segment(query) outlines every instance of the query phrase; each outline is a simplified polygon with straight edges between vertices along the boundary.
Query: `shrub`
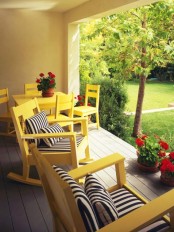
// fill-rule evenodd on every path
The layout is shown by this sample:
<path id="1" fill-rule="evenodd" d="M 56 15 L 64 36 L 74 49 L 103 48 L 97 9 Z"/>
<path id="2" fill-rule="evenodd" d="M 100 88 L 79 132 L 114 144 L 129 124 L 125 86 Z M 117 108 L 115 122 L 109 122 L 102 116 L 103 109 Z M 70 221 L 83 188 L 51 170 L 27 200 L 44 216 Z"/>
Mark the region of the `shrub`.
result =
<path id="1" fill-rule="evenodd" d="M 129 120 L 128 116 L 126 116 L 124 112 L 127 101 L 128 101 L 127 92 L 122 80 L 105 78 L 101 79 L 94 79 L 90 81 L 90 84 L 99 84 L 100 86 L 100 99 L 99 108 L 100 122 L 100 126 L 115 135 L 123 139 L 125 139 L 128 135 L 127 129 L 129 125 Z M 83 83 L 81 86 L 81 94 L 84 94 L 84 87 L 87 83 Z M 93 116 L 91 121 L 95 120 Z"/>

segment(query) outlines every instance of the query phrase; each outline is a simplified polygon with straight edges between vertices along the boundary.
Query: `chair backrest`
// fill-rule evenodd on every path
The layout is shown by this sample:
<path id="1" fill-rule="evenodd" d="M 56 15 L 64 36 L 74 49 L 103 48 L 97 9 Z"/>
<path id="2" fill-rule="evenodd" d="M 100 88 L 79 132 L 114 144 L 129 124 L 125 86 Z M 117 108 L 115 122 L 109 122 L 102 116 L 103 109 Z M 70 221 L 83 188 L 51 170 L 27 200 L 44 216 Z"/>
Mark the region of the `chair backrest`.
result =
<path id="1" fill-rule="evenodd" d="M 86 85 L 85 100 L 85 106 L 87 106 L 89 102 L 89 98 L 91 98 L 95 99 L 95 103 L 94 104 L 96 105 L 92 105 L 98 109 L 99 105 L 99 101 L 100 89 L 100 85 L 94 85 L 88 84 Z"/>
<path id="2" fill-rule="evenodd" d="M 74 95 L 72 92 L 71 94 L 67 94 L 57 95 L 56 98 L 56 107 L 55 118 L 57 118 L 59 114 L 63 111 L 65 111 L 67 113 L 68 117 L 71 117 L 72 119 L 73 115 L 74 101 Z"/>
<path id="3" fill-rule="evenodd" d="M 29 154 L 28 146 L 26 142 L 22 138 L 25 132 L 25 120 L 40 112 L 40 109 L 36 98 L 35 98 L 20 105 L 16 107 L 12 107 L 11 109 L 11 113 L 17 136 L 19 145 L 22 152 L 22 155 L 27 154 L 25 155 Z"/>
<path id="4" fill-rule="evenodd" d="M 35 94 L 39 94 L 39 92 L 37 88 L 37 85 L 39 84 L 35 83 L 27 83 L 29 84 L 24 84 L 24 93 L 27 94 L 32 94 L 30 95 Z"/>
<path id="5" fill-rule="evenodd" d="M 67 183 L 63 182 L 53 169 L 46 159 L 38 150 L 34 144 L 31 144 L 30 147 L 32 153 L 34 157 L 36 165 L 41 181 L 51 209 L 53 217 L 55 227 L 55 231 L 68 232 L 86 232 L 83 221 L 82 220 L 73 195 L 71 190 Z"/>
<path id="6" fill-rule="evenodd" d="M 2 104 L 6 107 L 5 111 L 9 111 L 9 101 L 8 88 L 3 88 L 5 89 L 0 89 L 0 104 Z"/>

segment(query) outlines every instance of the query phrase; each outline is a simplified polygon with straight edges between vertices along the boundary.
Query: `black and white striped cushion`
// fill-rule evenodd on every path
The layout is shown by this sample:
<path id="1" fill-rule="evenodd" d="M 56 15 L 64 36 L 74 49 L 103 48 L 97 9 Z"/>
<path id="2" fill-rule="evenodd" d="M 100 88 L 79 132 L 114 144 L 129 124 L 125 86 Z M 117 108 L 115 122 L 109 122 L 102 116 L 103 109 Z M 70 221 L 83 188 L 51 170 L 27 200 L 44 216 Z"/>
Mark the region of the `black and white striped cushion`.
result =
<path id="1" fill-rule="evenodd" d="M 135 196 L 127 190 L 125 188 L 121 188 L 121 189 L 115 191 L 110 194 L 115 205 L 117 209 L 119 218 L 136 209 L 144 205 L 145 204 L 141 201 Z M 169 224 L 162 219 L 153 223 L 138 232 L 160 232 L 165 231 L 168 227 L 169 229 Z"/>
<path id="2" fill-rule="evenodd" d="M 54 144 L 52 147 L 48 147 L 45 143 L 43 143 L 38 146 L 38 150 L 44 152 L 48 152 L 46 151 L 51 152 L 49 151 L 53 152 L 62 151 L 68 152 L 71 151 L 70 139 L 68 138 L 64 138 Z M 76 137 L 76 141 L 77 147 L 79 146 L 82 141 L 84 137 L 80 135 L 77 135 Z"/>
<path id="3" fill-rule="evenodd" d="M 92 174 L 88 174 L 85 179 L 85 191 L 90 200 L 98 220 L 100 228 L 116 220 L 118 217 L 116 208 L 109 193 L 104 187 Z"/>
<path id="4" fill-rule="evenodd" d="M 76 201 L 78 207 L 82 218 L 86 228 L 86 231 L 91 232 L 93 232 L 99 229 L 96 217 L 95 216 L 95 215 L 89 200 L 84 191 L 76 182 L 76 181 L 72 179 L 73 178 L 69 176 L 67 172 L 66 172 L 60 168 L 54 165 L 53 166 L 54 169 L 61 178 L 68 183 L 71 188 Z"/>
<path id="5" fill-rule="evenodd" d="M 25 123 L 26 125 L 26 129 L 27 133 L 32 134 L 38 134 L 41 128 L 47 127 L 49 126 L 45 111 L 42 111 L 37 114 L 27 119 L 26 119 Z M 29 141 L 32 142 L 36 144 L 37 147 L 40 143 L 40 139 L 33 139 Z"/>
<path id="6" fill-rule="evenodd" d="M 135 196 L 127 190 L 125 188 L 121 188 L 121 189 L 115 191 L 111 193 L 110 194 L 115 205 L 117 209 L 118 215 L 119 218 L 130 212 L 135 209 L 140 207 L 144 205 L 145 204 L 141 201 Z"/>
<path id="7" fill-rule="evenodd" d="M 64 129 L 58 124 L 56 123 L 47 127 L 43 128 L 40 129 L 40 133 L 57 133 L 64 132 Z M 51 147 L 61 140 L 62 138 L 60 137 L 56 137 L 52 138 L 44 138 L 43 140 L 47 146 Z"/>

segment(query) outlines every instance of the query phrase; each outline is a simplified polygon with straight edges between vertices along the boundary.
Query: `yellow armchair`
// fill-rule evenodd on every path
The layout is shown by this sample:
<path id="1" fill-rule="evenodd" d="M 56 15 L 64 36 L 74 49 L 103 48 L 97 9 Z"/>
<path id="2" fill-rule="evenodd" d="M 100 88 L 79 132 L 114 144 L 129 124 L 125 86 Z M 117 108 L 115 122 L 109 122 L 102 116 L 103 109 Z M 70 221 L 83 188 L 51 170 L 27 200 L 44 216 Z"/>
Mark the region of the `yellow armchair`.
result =
<path id="1" fill-rule="evenodd" d="M 142 202 L 143 206 L 138 207 L 124 216 L 120 217 L 111 223 L 99 229 L 99 228 L 95 231 L 108 232 L 119 232 L 142 231 L 140 230 L 147 231 L 150 225 L 156 231 L 162 231 L 156 226 L 163 225 L 163 231 L 174 231 L 174 189 L 157 198 L 149 202 L 141 196 L 126 183 L 126 178 L 124 164 L 124 158 L 119 154 L 114 154 L 91 163 L 68 172 L 69 178 L 64 174 L 64 179 L 62 179 L 60 175 L 57 174 L 53 168 L 39 152 L 35 145 L 31 144 L 31 151 L 34 156 L 36 162 L 36 166 L 40 176 L 52 213 L 54 221 L 55 231 L 81 232 L 85 232 L 87 231 L 83 220 L 73 194 L 73 189 L 75 185 L 73 180 L 69 182 L 73 183 L 73 188 L 71 188 L 67 180 L 73 178 L 75 181 L 91 173 L 94 173 L 110 166 L 114 165 L 115 169 L 116 179 L 115 185 L 108 189 L 111 196 L 114 191 L 118 191 L 121 189 L 127 190 L 132 197 L 126 196 L 125 198 L 128 202 L 127 211 L 130 205 L 129 201 L 133 198 L 136 201 Z M 165 215 L 169 212 L 169 217 Z"/>
<path id="2" fill-rule="evenodd" d="M 46 113 L 44 117 L 44 112 L 40 112 L 39 106 L 36 98 L 25 103 L 15 107 L 11 107 L 11 112 L 21 153 L 22 156 L 23 168 L 22 174 L 19 174 L 11 172 L 8 174 L 8 178 L 28 184 L 40 185 L 40 180 L 36 179 L 30 177 L 30 167 L 35 164 L 34 160 L 29 148 L 29 144 L 33 141 L 37 142 L 38 148 L 41 152 L 52 165 L 54 163 L 61 164 L 71 165 L 71 168 L 76 168 L 82 158 L 83 163 L 90 160 L 87 124 L 87 120 L 84 118 L 81 119 L 82 124 L 82 133 L 77 134 L 76 132 L 67 132 L 61 129 L 61 131 L 53 131 L 54 128 L 49 126 L 45 128 Z M 37 132 L 35 126 L 40 126 L 40 131 Z M 28 124 L 31 124 L 32 131 L 29 131 Z M 60 129 L 56 123 L 56 128 Z M 47 146 L 43 140 L 49 144 Z M 49 122 L 46 121 L 46 127 Z M 74 119 L 69 119 L 70 122 Z M 53 122 L 57 122 L 54 119 Z"/>

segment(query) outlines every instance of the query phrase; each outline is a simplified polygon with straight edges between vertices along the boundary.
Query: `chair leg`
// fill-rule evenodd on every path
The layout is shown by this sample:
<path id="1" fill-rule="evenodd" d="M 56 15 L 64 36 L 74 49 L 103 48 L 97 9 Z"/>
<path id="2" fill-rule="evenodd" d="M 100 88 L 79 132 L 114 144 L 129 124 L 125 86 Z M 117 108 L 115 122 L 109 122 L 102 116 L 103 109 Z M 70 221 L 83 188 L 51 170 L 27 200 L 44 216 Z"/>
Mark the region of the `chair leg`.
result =
<path id="1" fill-rule="evenodd" d="M 79 160 L 79 164 L 82 165 L 89 163 L 93 161 L 94 161 L 94 159 L 90 157 L 90 155 L 89 146 L 87 146 L 85 150 L 85 158 Z"/>
<path id="2" fill-rule="evenodd" d="M 32 185 L 41 186 L 41 181 L 37 179 L 31 178 L 29 178 L 30 166 L 28 165 L 23 165 L 23 174 L 21 175 L 11 172 L 7 175 L 8 178 L 13 180 L 19 182 L 26 184 Z"/>
<path id="3" fill-rule="evenodd" d="M 13 180 L 19 182 L 26 184 L 38 186 L 41 186 L 41 181 L 36 179 L 30 178 L 24 178 L 24 176 L 16 174 L 17 173 L 10 172 L 7 176 L 8 178 Z"/>
<path id="4" fill-rule="evenodd" d="M 100 126 L 99 121 L 99 113 L 97 111 L 96 116 L 96 120 L 97 128 L 98 130 Z"/>
<path id="5" fill-rule="evenodd" d="M 5 131 L 4 132 L 0 132 L 0 135 L 4 136 L 15 137 L 16 137 L 16 135 L 14 127 L 12 122 L 3 122 L 6 123 L 5 127 Z"/>

